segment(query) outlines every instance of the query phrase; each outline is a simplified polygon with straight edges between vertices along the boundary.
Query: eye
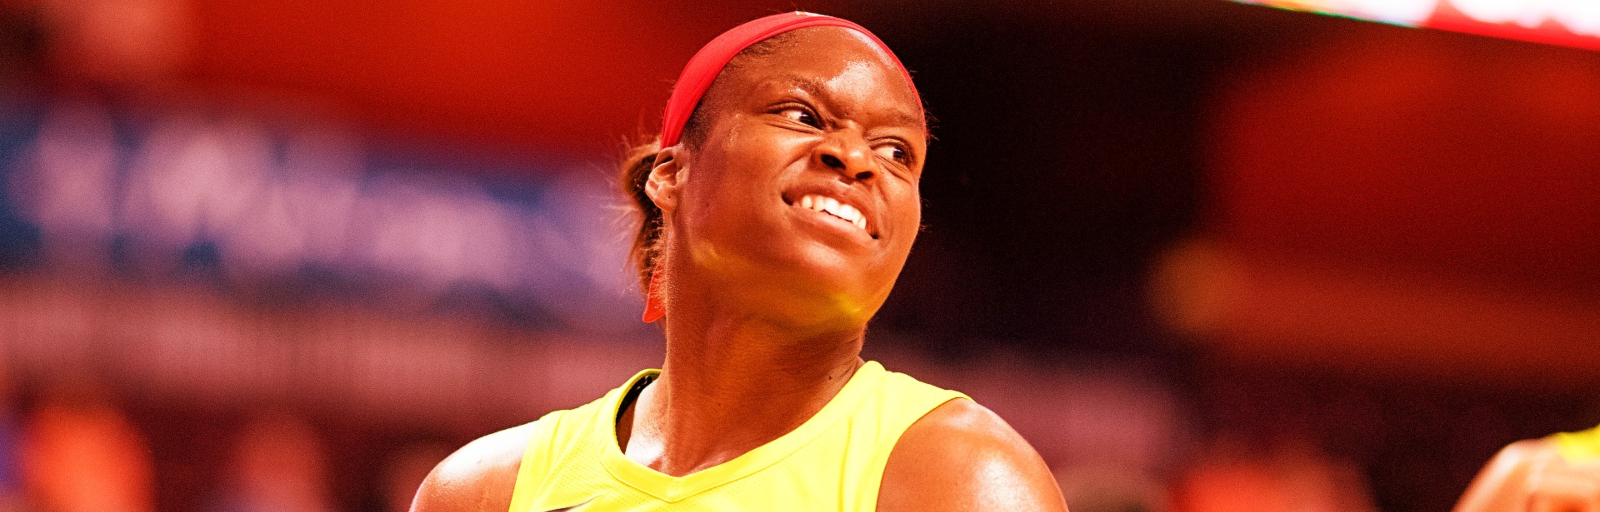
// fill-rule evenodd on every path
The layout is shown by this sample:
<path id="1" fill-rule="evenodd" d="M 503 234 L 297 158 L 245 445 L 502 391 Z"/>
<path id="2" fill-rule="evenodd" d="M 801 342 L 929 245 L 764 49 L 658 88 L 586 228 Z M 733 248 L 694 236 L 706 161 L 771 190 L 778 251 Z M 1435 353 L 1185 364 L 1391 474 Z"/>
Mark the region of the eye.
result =
<path id="1" fill-rule="evenodd" d="M 908 164 L 909 160 L 908 153 L 904 148 L 897 145 L 884 145 L 873 149 L 880 157 L 903 164 Z"/>
<path id="2" fill-rule="evenodd" d="M 798 106 L 785 107 L 777 113 L 790 120 L 812 127 L 821 127 L 815 115 L 809 109 Z"/>

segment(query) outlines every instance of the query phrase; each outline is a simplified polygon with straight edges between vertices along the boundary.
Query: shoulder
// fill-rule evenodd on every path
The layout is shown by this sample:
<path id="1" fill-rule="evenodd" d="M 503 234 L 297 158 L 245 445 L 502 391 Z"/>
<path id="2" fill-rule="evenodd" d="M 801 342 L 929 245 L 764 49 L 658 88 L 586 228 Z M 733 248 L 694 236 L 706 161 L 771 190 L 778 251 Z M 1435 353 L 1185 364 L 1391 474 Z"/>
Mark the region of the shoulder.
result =
<path id="1" fill-rule="evenodd" d="M 920 419 L 904 432 L 889 456 L 879 493 L 879 511 L 1000 510 L 1065 512 L 1066 506 L 1053 476 L 1037 452 L 998 415 L 970 400 L 958 399 L 944 403 Z"/>
<path id="2" fill-rule="evenodd" d="M 1508 481 L 1519 481 L 1525 479 L 1532 468 L 1546 466 L 1561 459 L 1556 444 L 1546 439 L 1529 439 L 1512 443 L 1501 449 L 1489 463 L 1483 468 L 1475 484 L 1493 482 L 1503 485 Z"/>
<path id="3" fill-rule="evenodd" d="M 1483 468 L 1470 484 L 1455 507 L 1455 512 L 1470 512 L 1519 509 L 1530 500 L 1535 491 L 1531 484 L 1539 472 L 1562 468 L 1565 464 L 1555 464 L 1561 460 L 1554 443 L 1544 439 L 1533 439 L 1515 442 L 1501 449 Z"/>
<path id="4" fill-rule="evenodd" d="M 1556 444 L 1547 439 L 1528 439 L 1511 443 L 1500 450 L 1494 459 L 1496 463 L 1513 467 L 1526 465 L 1531 462 L 1541 462 L 1559 457 L 1559 453 Z"/>
<path id="5" fill-rule="evenodd" d="M 425 479 L 413 501 L 412 512 L 453 512 L 506 511 L 509 507 L 520 463 L 531 436 L 535 423 L 529 423 L 488 435 L 471 442 L 441 461 Z"/>

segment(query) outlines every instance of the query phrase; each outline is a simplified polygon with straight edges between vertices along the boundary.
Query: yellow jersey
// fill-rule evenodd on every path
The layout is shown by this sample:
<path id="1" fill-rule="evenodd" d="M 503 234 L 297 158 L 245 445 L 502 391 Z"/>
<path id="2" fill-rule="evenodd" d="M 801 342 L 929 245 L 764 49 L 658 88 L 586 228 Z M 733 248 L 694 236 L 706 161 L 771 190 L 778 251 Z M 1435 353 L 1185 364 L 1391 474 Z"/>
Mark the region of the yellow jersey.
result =
<path id="1" fill-rule="evenodd" d="M 1578 432 L 1554 434 L 1548 437 L 1556 446 L 1557 450 L 1563 457 L 1568 464 L 1590 464 L 1600 461 L 1600 426 L 1587 430 Z"/>
<path id="2" fill-rule="evenodd" d="M 791 432 L 720 465 L 681 477 L 668 476 L 628 459 L 618 446 L 615 426 L 622 404 L 638 382 L 658 375 L 658 370 L 645 370 L 598 400 L 574 409 L 553 412 L 536 421 L 519 469 L 509 512 L 702 511 L 706 512 L 763 511 L 875 511 L 883 469 L 897 440 L 910 425 L 941 404 L 966 395 L 925 384 L 903 374 L 886 370 L 877 362 L 867 362 L 818 413 Z"/>

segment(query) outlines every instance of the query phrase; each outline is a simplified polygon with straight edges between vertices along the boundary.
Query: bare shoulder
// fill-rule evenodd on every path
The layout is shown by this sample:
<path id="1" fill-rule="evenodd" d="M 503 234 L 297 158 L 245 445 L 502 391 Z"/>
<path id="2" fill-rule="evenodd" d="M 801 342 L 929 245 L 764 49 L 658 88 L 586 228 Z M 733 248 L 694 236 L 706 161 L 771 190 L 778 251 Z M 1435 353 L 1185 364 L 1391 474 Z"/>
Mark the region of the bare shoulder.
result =
<path id="1" fill-rule="evenodd" d="M 471 442 L 441 461 L 425 479 L 413 501 L 411 512 L 502 512 L 508 510 L 519 466 L 531 435 L 534 422 L 487 435 Z"/>
<path id="2" fill-rule="evenodd" d="M 1000 417 L 991 411 L 969 400 L 952 400 L 935 409 L 908 428 L 892 451 L 885 469 L 879 496 L 878 511 L 1009 510 L 1013 511 L 1065 512 L 1066 506 L 1054 477 L 1036 451 Z"/>
<path id="3" fill-rule="evenodd" d="M 1528 439 L 1514 442 L 1501 449 L 1486 468 L 1501 471 L 1516 471 L 1525 470 L 1527 466 L 1558 460 L 1560 456 L 1555 443 L 1545 439 Z"/>
<path id="4" fill-rule="evenodd" d="M 1525 507 L 1537 490 L 1531 485 L 1539 472 L 1564 467 L 1564 463 L 1556 464 L 1561 460 L 1554 443 L 1541 439 L 1517 441 L 1500 450 L 1488 464 L 1486 464 L 1464 492 L 1454 509 L 1455 512 L 1473 512 L 1507 510 L 1519 510 Z"/>

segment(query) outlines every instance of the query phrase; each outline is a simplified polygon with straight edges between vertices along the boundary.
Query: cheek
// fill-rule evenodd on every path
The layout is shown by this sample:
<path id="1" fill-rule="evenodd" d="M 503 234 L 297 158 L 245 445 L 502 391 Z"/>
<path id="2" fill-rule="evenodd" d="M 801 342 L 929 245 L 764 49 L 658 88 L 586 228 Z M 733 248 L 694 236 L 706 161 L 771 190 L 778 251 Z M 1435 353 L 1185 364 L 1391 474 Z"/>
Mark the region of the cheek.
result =
<path id="1" fill-rule="evenodd" d="M 904 189 L 890 195 L 889 208 L 897 214 L 894 216 L 895 232 L 907 234 L 898 238 L 897 243 L 902 252 L 908 252 L 921 228 L 921 199 L 915 184 L 905 185 Z"/>
<path id="2" fill-rule="evenodd" d="M 917 184 L 913 182 L 904 186 L 902 190 L 898 193 L 893 195 L 895 203 L 893 206 L 898 211 L 902 211 L 906 212 L 903 222 L 915 228 L 920 226 L 921 203 L 920 194 Z"/>
<path id="3" fill-rule="evenodd" d="M 739 214 L 749 210 L 752 206 L 749 202 L 749 194 L 743 193 L 726 180 L 718 173 L 706 173 L 694 177 L 698 181 L 686 189 L 685 205 L 682 209 L 682 219 L 688 223 L 689 230 L 695 233 L 695 238 L 722 238 L 725 232 L 736 231 L 742 228 L 740 220 L 746 216 Z"/>
<path id="4" fill-rule="evenodd" d="M 801 141 L 794 137 L 786 137 L 783 133 L 757 126 L 733 127 L 727 133 L 716 159 L 705 171 L 706 177 L 717 182 L 713 187 L 730 193 L 743 191 L 747 192 L 772 188 L 776 179 L 798 161 L 803 161 L 808 153 Z"/>
<path id="5" fill-rule="evenodd" d="M 781 201 L 774 183 L 772 152 L 753 150 L 747 145 L 725 146 L 697 160 L 685 187 L 682 210 L 683 218 L 698 227 L 696 231 L 707 236 L 725 232 L 737 234 L 747 232 L 773 214 L 772 202 Z"/>

